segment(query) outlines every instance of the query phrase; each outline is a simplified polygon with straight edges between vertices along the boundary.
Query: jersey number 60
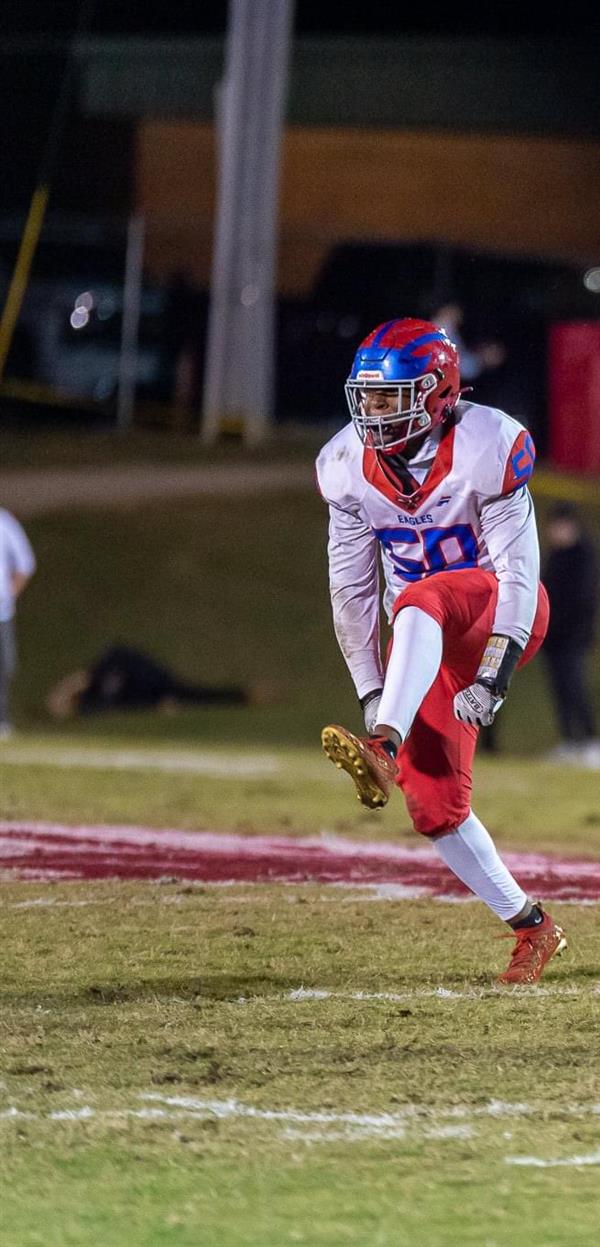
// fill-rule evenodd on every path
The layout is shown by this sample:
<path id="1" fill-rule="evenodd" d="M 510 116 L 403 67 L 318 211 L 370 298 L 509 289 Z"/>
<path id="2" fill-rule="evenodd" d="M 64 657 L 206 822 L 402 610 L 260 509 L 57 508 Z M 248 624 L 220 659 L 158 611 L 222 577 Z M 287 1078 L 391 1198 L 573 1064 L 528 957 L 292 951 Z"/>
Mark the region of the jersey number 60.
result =
<path id="1" fill-rule="evenodd" d="M 478 544 L 474 530 L 470 525 L 460 523 L 444 527 L 431 527 L 420 529 L 404 527 L 375 530 L 375 534 L 394 564 L 396 574 L 403 580 L 416 581 L 435 572 L 451 569 L 471 568 L 478 564 Z M 415 559 L 399 556 L 394 546 L 421 545 L 423 558 Z M 452 550 L 448 550 L 449 558 L 445 548 L 446 542 L 453 542 Z"/>

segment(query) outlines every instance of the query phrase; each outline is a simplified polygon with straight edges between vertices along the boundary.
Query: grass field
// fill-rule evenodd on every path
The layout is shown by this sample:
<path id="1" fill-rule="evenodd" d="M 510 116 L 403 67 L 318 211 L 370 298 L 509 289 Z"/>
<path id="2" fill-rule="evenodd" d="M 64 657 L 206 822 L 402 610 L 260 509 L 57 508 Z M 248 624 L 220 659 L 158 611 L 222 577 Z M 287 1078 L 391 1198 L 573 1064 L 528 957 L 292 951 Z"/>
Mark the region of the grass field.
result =
<path id="1" fill-rule="evenodd" d="M 517 1241 L 548 1247 L 591 1247 L 598 1239 L 600 938 L 596 905 L 551 904 L 570 937 L 567 955 L 551 964 L 539 988 L 502 994 L 491 983 L 510 955 L 501 925 L 479 905 L 376 898 L 372 891 L 342 886 L 103 880 L 17 882 L 6 876 L 1 893 L 0 1135 L 3 1153 L 0 1225 L 1 1247 L 277 1247 L 298 1243 L 313 1247 L 510 1247 Z M 324 553 L 324 507 L 318 498 L 297 491 L 261 498 L 53 514 L 27 523 L 40 562 L 19 616 L 21 667 L 15 691 L 17 735 L 0 747 L 0 818 L 303 835 L 341 835 L 355 840 L 415 842 L 400 797 L 380 813 L 365 812 L 318 749 L 321 723 L 335 719 L 359 728 L 357 709 L 331 633 Z M 600 859 L 600 798 L 597 772 L 557 770 L 540 760 L 556 731 L 540 657 L 517 677 L 500 720 L 500 755 L 477 758 L 474 805 L 502 847 Z M 280 700 L 271 706 L 162 715 L 129 714 L 60 725 L 48 719 L 43 699 L 52 682 L 117 638 L 142 647 L 194 680 L 277 682 Z"/>
<path id="2" fill-rule="evenodd" d="M 544 987 L 506 996 L 489 989 L 490 976 L 503 966 L 507 949 L 493 944 L 496 924 L 475 905 L 447 906 L 432 902 L 368 903 L 341 889 L 254 886 L 223 889 L 165 884 L 7 885 L 0 914 L 5 971 L 2 998 L 3 1243 L 11 1244 L 195 1245 L 277 1247 L 281 1244 L 494 1244 L 505 1247 L 523 1235 L 543 1244 L 591 1244 L 596 1241 L 600 1112 L 597 1093 L 598 969 L 600 942 L 595 908 L 556 907 L 573 941 L 574 953 L 547 973 Z"/>
<path id="3" fill-rule="evenodd" d="M 279 705 L 234 713 L 217 711 L 171 720 L 139 716 L 126 732 L 144 739 L 241 742 L 313 745 L 322 722 L 332 718 L 360 726 L 360 719 L 348 674 L 333 637 L 328 599 L 326 560 L 326 509 L 318 496 L 297 489 L 224 501 L 216 498 L 132 508 L 61 512 L 28 520 L 27 526 L 39 560 L 39 569 L 24 597 L 19 618 L 22 664 L 14 691 L 17 721 L 29 729 L 53 730 L 44 709 L 44 697 L 56 679 L 95 658 L 103 647 L 117 639 L 142 648 L 186 677 L 203 682 L 274 682 L 280 690 Z M 499 722 L 501 745 L 513 755 L 535 755 L 554 741 L 556 732 L 541 656 L 520 673 Z M 103 721 L 103 732 L 121 734 L 124 721 Z M 96 724 L 80 723 L 78 733 L 96 732 Z M 600 693 L 600 663 L 595 665 L 596 688 Z"/>

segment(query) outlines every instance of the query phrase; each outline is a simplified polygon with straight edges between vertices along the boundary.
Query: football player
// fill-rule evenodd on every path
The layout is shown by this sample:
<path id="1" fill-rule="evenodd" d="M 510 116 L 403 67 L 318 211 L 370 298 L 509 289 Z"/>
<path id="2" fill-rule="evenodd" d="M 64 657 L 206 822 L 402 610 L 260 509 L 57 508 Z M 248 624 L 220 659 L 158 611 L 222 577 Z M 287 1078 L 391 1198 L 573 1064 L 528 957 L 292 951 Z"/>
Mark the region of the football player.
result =
<path id="1" fill-rule="evenodd" d="M 546 911 L 526 895 L 499 856 L 491 836 L 471 809 L 472 765 L 479 728 L 491 724 L 505 698 L 515 669 L 531 659 L 542 643 L 548 623 L 548 599 L 539 579 L 539 549 L 534 511 L 528 485 L 536 454 L 530 434 L 518 421 L 503 412 L 462 399 L 458 351 L 442 327 L 417 319 L 394 319 L 376 327 L 359 346 L 345 388 L 351 419 L 322 449 L 316 463 L 318 486 L 329 507 L 329 578 L 335 632 L 363 710 L 367 736 L 359 737 L 337 724 L 323 728 L 322 743 L 327 756 L 352 777 L 359 800 L 371 809 L 385 806 L 395 785 L 402 789 L 415 830 L 428 837 L 450 870 L 512 930 L 516 941 L 508 968 L 497 980 L 497 984 L 534 984 L 550 958 L 567 947 L 563 931 Z M 379 567 L 384 573 L 383 603 L 392 632 L 384 664 L 381 657 Z"/>

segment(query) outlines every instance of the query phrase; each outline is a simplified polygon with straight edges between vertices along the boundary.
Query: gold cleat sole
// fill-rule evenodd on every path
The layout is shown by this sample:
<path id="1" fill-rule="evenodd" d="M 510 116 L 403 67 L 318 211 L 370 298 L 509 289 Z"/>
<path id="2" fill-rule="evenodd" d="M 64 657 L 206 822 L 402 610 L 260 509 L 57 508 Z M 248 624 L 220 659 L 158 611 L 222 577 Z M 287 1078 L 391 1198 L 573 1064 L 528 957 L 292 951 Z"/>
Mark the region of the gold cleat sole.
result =
<path id="1" fill-rule="evenodd" d="M 359 749 L 345 734 L 334 727 L 325 727 L 321 734 L 322 747 L 325 754 L 333 762 L 337 769 L 343 769 L 349 774 L 355 785 L 357 798 L 366 808 L 375 809 L 384 807 L 388 801 L 388 795 L 373 777 Z"/>

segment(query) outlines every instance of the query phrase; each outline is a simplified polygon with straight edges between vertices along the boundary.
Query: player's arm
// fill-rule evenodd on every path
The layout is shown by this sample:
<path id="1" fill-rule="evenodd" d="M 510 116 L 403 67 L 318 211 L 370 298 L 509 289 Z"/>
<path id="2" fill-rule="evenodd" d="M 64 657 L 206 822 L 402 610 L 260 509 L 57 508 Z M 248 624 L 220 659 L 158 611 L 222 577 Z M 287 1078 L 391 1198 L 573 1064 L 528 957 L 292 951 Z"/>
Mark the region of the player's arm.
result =
<path id="1" fill-rule="evenodd" d="M 9 559 L 11 592 L 14 600 L 18 598 L 36 570 L 36 559 L 31 545 L 28 538 L 20 524 L 12 515 L 4 517 L 4 524 L 7 541 Z"/>
<path id="2" fill-rule="evenodd" d="M 356 514 L 329 503 L 329 538 L 328 545 L 329 581 L 334 627 L 337 640 L 364 710 L 366 723 L 369 708 L 376 714 L 376 702 L 383 686 L 383 671 L 380 647 L 380 620 L 378 546 L 371 529 Z"/>
<path id="3" fill-rule="evenodd" d="M 24 589 L 31 577 L 31 573 L 27 574 L 19 571 L 13 571 L 11 578 L 11 588 L 13 599 L 16 600 L 20 595 Z"/>
<path id="4" fill-rule="evenodd" d="M 540 567 L 539 545 L 533 503 L 526 485 L 534 465 L 534 451 L 530 436 L 521 434 L 505 471 L 502 484 L 504 493 L 484 500 L 480 511 L 482 532 L 498 582 L 498 597 L 492 633 L 488 640 L 474 683 L 455 697 L 454 710 L 458 718 L 479 726 L 489 726 L 506 697 L 511 679 L 529 639 L 537 607 Z M 525 458 L 517 461 L 524 464 L 520 484 L 510 466 L 521 452 L 520 442 L 528 446 Z"/>

